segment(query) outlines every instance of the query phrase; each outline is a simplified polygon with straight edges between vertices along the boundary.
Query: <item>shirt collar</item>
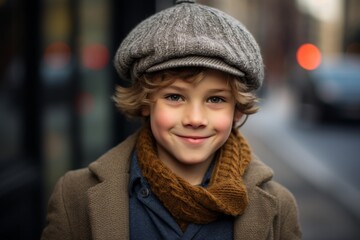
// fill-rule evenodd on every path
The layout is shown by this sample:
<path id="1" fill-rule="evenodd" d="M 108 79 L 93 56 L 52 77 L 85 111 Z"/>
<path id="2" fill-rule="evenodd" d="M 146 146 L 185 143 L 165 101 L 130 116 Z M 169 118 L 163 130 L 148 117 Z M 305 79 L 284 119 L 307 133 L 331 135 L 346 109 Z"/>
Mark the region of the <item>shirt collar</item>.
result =
<path id="1" fill-rule="evenodd" d="M 201 184 L 199 185 L 206 188 L 209 184 L 211 179 L 212 174 L 215 164 L 216 160 L 217 161 L 216 157 L 211 163 L 206 172 L 204 176 Z"/>
<path id="2" fill-rule="evenodd" d="M 128 188 L 129 195 L 131 196 L 132 193 L 134 189 L 135 185 L 141 182 L 143 177 L 141 171 L 140 167 L 138 164 L 136 151 L 134 150 L 131 156 L 130 167 L 130 176 Z"/>

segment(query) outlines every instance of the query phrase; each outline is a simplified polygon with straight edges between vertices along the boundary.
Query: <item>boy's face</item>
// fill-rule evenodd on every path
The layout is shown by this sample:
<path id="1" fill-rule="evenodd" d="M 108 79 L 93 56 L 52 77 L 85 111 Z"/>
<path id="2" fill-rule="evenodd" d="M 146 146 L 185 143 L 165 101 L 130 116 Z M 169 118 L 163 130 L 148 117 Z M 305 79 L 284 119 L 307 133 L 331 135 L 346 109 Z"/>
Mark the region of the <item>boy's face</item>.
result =
<path id="1" fill-rule="evenodd" d="M 150 116 L 151 129 L 157 143 L 157 149 L 159 157 L 168 167 L 173 168 L 195 165 L 208 165 L 211 161 L 216 151 L 225 143 L 229 136 L 233 126 L 233 122 L 238 120 L 242 114 L 235 110 L 235 102 L 229 85 L 225 76 L 221 72 L 213 71 L 208 71 L 204 79 L 195 84 L 178 78 L 174 83 L 152 94 L 150 98 L 154 103 L 150 106 L 143 109 L 143 116 Z"/>

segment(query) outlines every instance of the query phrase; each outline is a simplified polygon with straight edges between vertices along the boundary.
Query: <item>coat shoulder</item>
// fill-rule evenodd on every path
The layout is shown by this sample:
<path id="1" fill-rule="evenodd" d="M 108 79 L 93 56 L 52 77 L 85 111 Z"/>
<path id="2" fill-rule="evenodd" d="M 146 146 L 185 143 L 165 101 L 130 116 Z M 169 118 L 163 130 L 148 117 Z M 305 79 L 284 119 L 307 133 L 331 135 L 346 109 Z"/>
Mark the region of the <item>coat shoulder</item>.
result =
<path id="1" fill-rule="evenodd" d="M 42 240 L 75 239 L 91 239 L 91 221 L 89 213 L 90 201 L 89 195 L 91 190 L 101 185 L 102 182 L 112 183 L 117 180 L 121 176 L 125 176 L 128 170 L 129 162 L 129 157 L 136 140 L 136 133 L 126 140 L 108 151 L 87 167 L 69 171 L 62 176 L 55 185 L 53 192 L 49 200 L 47 213 L 46 224 L 42 234 Z"/>

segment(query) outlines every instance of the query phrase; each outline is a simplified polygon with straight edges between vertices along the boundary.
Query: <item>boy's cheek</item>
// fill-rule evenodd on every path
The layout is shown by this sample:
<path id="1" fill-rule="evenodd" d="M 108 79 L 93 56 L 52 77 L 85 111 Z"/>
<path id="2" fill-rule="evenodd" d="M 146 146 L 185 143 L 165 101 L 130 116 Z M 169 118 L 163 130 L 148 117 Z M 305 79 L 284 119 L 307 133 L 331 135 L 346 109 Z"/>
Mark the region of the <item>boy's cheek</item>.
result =
<path id="1" fill-rule="evenodd" d="M 230 117 L 219 117 L 219 115 L 213 123 L 216 128 L 221 131 L 226 131 L 232 128 L 234 121 L 234 119 Z"/>
<path id="2" fill-rule="evenodd" d="M 158 112 L 153 112 L 150 117 L 151 118 L 153 123 L 158 126 L 161 127 L 169 127 L 173 125 L 176 121 L 176 114 L 172 114 L 165 112 L 160 111 Z"/>

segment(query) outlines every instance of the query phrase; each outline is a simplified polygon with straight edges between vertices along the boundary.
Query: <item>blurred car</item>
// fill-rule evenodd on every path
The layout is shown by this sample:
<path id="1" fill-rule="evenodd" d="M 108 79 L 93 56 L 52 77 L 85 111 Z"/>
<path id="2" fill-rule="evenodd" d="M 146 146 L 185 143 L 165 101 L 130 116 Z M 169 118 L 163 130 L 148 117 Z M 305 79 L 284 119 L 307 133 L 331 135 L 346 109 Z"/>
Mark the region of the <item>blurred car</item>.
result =
<path id="1" fill-rule="evenodd" d="M 360 118 L 360 57 L 350 56 L 344 56 L 340 58 L 324 59 L 317 69 L 303 72 L 302 77 L 297 76 L 297 79 L 294 90 L 297 97 L 297 109 L 298 115 L 301 119 L 310 120 L 314 122 L 322 122 L 337 119 L 354 119 L 359 122 Z"/>

